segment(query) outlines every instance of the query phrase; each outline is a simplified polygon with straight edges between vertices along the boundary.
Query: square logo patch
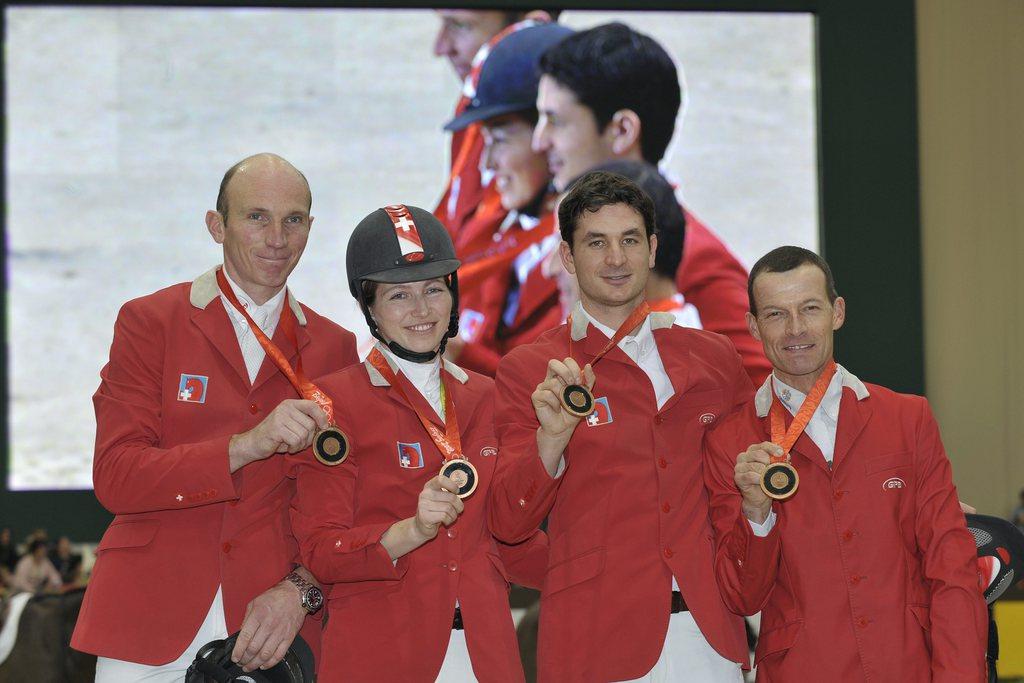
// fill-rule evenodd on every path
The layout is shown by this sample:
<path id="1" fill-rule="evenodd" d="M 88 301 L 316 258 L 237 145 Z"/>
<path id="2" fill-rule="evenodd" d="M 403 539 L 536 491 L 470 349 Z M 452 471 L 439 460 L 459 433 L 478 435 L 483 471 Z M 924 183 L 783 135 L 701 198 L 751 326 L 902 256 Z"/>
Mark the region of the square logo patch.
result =
<path id="1" fill-rule="evenodd" d="M 470 309 L 464 309 L 460 316 L 459 335 L 467 342 L 472 342 L 476 340 L 480 334 L 484 324 L 485 316 L 480 312 Z"/>
<path id="2" fill-rule="evenodd" d="M 177 401 L 205 404 L 208 382 L 208 377 L 181 373 L 180 378 L 177 396 Z"/>
<path id="3" fill-rule="evenodd" d="M 424 464 L 421 446 L 419 442 L 413 443 L 409 443 L 397 442 L 398 457 L 399 465 L 403 468 L 411 469 L 414 468 L 423 468 Z"/>
<path id="4" fill-rule="evenodd" d="M 607 397 L 595 398 L 593 412 L 585 418 L 588 427 L 592 427 L 614 422 Z"/>

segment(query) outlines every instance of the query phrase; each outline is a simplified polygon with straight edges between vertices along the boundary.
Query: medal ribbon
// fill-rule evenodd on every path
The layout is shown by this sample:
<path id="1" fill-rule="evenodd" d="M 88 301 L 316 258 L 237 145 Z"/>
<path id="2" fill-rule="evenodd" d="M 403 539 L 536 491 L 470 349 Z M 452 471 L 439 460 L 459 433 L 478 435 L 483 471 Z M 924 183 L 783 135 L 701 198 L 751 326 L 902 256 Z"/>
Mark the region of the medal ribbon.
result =
<path id="1" fill-rule="evenodd" d="M 368 361 L 399 393 L 405 402 L 415 413 L 446 461 L 463 459 L 459 426 L 450 388 L 444 372 L 440 371 L 441 390 L 444 409 L 444 422 L 445 428 L 443 432 L 428 418 L 420 410 L 410 399 L 396 375 L 381 352 L 375 347 L 368 356 Z"/>
<path id="2" fill-rule="evenodd" d="M 793 419 L 788 430 L 785 429 L 785 410 L 780 401 L 775 395 L 773 386 L 772 401 L 770 408 L 771 441 L 782 447 L 784 452 L 782 456 L 769 456 L 772 463 L 785 462 L 786 457 L 797 440 L 806 427 L 817 408 L 820 404 L 831 381 L 837 370 L 836 362 L 831 358 L 823 371 L 817 379 Z"/>
<path id="3" fill-rule="evenodd" d="M 298 344 L 295 329 L 295 317 L 286 295 L 279 323 L 283 332 L 296 349 L 297 358 L 296 367 L 292 368 L 287 357 L 258 326 L 238 299 L 227 280 L 222 267 L 216 271 L 217 281 L 221 292 L 234 308 L 244 316 L 251 330 L 268 356 L 287 378 L 302 398 L 314 401 L 324 412 L 330 424 L 334 424 L 332 399 L 304 375 L 301 356 L 298 352 Z"/>
<path id="4" fill-rule="evenodd" d="M 598 353 L 590 363 L 592 367 L 608 352 L 618 344 L 621 340 L 627 336 L 629 332 L 645 320 L 651 311 L 649 305 L 646 300 L 640 303 L 620 326 L 609 341 Z M 572 330 L 572 315 L 570 314 L 567 323 L 567 328 L 569 335 L 569 357 L 573 359 L 572 345 L 573 347 Z"/>

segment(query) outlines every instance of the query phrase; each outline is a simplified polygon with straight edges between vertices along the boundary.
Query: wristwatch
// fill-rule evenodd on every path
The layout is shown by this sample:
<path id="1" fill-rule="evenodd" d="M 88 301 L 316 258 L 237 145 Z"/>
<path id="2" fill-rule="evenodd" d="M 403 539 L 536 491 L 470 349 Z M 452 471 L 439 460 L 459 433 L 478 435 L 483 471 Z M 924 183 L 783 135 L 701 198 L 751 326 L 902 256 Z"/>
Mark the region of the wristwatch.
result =
<path id="1" fill-rule="evenodd" d="M 293 584 L 299 589 L 301 596 L 301 604 L 308 614 L 314 614 L 321 608 L 324 602 L 324 597 L 320 588 L 304 579 L 297 573 L 293 571 L 286 576 L 286 580 Z"/>

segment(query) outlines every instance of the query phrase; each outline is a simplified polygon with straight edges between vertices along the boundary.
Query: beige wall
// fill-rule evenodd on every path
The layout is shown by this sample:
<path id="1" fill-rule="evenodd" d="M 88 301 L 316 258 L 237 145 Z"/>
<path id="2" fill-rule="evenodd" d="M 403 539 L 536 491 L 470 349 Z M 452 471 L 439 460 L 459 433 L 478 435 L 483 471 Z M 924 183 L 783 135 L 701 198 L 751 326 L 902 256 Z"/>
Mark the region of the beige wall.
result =
<path id="1" fill-rule="evenodd" d="M 975 505 L 980 512 L 1006 516 L 1024 485 L 1024 0 L 917 0 L 926 379 L 928 394 L 940 424 L 962 499 Z"/>

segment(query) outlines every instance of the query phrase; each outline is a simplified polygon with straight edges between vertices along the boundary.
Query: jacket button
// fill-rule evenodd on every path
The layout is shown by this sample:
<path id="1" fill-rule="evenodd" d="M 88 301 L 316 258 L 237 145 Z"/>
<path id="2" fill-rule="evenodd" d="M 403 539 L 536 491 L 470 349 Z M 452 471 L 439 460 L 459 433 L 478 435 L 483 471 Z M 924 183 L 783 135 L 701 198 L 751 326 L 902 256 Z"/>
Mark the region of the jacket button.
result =
<path id="1" fill-rule="evenodd" d="M 663 423 L 664 421 L 664 416 L 660 414 L 657 414 L 654 419 L 655 423 L 659 425 Z"/>
<path id="2" fill-rule="evenodd" d="M 862 577 L 858 575 L 851 576 L 850 583 L 853 587 L 854 586 L 858 585 L 860 582 Z"/>
<path id="3" fill-rule="evenodd" d="M 662 458 L 659 458 L 658 462 L 658 466 L 663 469 L 667 468 L 668 463 L 666 459 Z"/>
<path id="4" fill-rule="evenodd" d="M 222 550 L 224 553 L 228 553 L 231 549 L 232 547 L 230 543 L 225 541 L 222 545 Z"/>
<path id="5" fill-rule="evenodd" d="M 845 530 L 842 535 L 842 539 L 847 542 L 848 542 L 853 539 L 854 533 L 850 530 Z"/>
<path id="6" fill-rule="evenodd" d="M 839 490 L 840 491 L 835 491 L 834 496 L 834 500 L 838 502 L 842 500 L 844 493 L 843 491 Z"/>
<path id="7" fill-rule="evenodd" d="M 859 617 L 856 622 L 858 627 L 863 629 L 867 627 L 869 622 L 867 618 L 863 617 Z"/>
<path id="8" fill-rule="evenodd" d="M 518 503 L 520 507 L 525 507 L 526 503 L 526 500 L 521 498 L 522 499 L 519 499 Z"/>
<path id="9" fill-rule="evenodd" d="M 669 503 L 665 502 L 662 506 L 662 511 L 665 513 L 669 513 L 671 509 L 671 507 Z"/>
<path id="10" fill-rule="evenodd" d="M 674 554 L 671 548 L 665 548 L 664 551 L 664 556 L 667 558 L 672 558 Z"/>
<path id="11" fill-rule="evenodd" d="M 458 568 L 458 567 L 457 563 L 453 561 L 453 562 L 449 563 L 448 567 L 451 572 L 456 572 Z"/>
<path id="12" fill-rule="evenodd" d="M 253 403 L 249 405 L 249 409 L 250 413 L 255 414 L 259 412 L 259 408 L 258 404 L 254 403 Z"/>
<path id="13" fill-rule="evenodd" d="M 457 535 L 457 531 L 454 529 L 448 529 L 447 531 L 447 535 L 450 539 L 454 539 Z"/>

